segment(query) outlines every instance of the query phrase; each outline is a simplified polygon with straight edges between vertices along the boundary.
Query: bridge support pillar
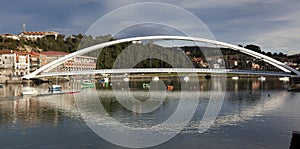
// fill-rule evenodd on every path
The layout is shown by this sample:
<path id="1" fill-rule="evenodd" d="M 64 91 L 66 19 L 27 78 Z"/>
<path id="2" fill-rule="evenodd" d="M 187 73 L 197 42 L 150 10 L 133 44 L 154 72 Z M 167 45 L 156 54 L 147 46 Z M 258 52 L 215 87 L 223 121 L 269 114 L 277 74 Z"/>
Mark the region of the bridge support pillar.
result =
<path id="1" fill-rule="evenodd" d="M 289 91 L 299 91 L 300 93 L 300 76 L 294 76 L 290 78 L 290 84 Z"/>

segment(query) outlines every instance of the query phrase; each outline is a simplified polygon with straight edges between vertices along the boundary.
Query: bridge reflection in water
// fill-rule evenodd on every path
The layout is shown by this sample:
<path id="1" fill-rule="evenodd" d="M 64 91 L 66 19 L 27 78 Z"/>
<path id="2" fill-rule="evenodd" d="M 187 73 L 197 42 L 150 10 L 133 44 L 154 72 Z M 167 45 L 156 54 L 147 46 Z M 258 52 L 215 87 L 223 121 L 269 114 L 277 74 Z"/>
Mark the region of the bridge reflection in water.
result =
<path id="1" fill-rule="evenodd" d="M 227 86 L 227 90 L 225 94 L 225 103 L 222 105 L 233 110 L 223 116 L 219 116 L 214 126 L 220 126 L 235 123 L 246 120 L 251 120 L 251 118 L 260 114 L 278 108 L 285 101 L 288 95 L 281 93 L 274 93 L 272 89 L 285 89 L 288 85 L 287 83 L 276 81 L 263 82 L 252 79 L 246 80 L 234 81 L 228 81 Z M 74 95 L 67 94 L 42 97 L 32 97 L 16 100 L 9 99 L 2 96 L 11 96 L 16 94 L 20 86 L 7 86 L 0 90 L 1 99 L 0 102 L 1 124 L 6 124 L 12 121 L 26 126 L 23 127 L 34 127 L 35 124 L 46 121 L 51 122 L 55 125 L 60 118 L 61 114 L 73 117 L 80 117 L 76 105 L 74 98 Z M 127 119 L 132 113 L 138 117 L 142 115 L 138 113 L 133 113 L 126 110 L 118 103 L 111 89 L 97 83 L 97 90 L 91 89 L 85 89 L 81 92 L 89 92 L 89 96 L 98 96 L 106 111 L 112 115 L 119 117 L 124 117 L 119 121 L 126 121 L 129 125 L 133 124 L 128 123 Z M 168 93 L 165 101 L 155 115 L 161 115 L 161 121 L 163 115 L 166 119 L 169 115 L 165 113 L 171 114 L 174 109 L 180 92 L 177 90 L 180 83 L 179 81 L 174 81 L 166 80 L 165 83 L 174 85 L 174 91 Z M 210 90 L 212 84 L 219 84 L 216 82 L 211 82 L 214 80 L 199 80 L 201 96 L 199 100 L 199 106 L 204 109 L 213 91 Z M 146 81 L 131 81 L 130 86 L 134 95 L 135 96 L 142 99 L 147 99 L 150 93 L 142 89 L 142 83 Z M 80 82 L 75 82 L 71 83 L 65 83 L 61 85 L 66 89 L 75 84 L 73 87 L 80 88 Z M 198 121 L 192 121 L 190 124 L 193 129 L 185 131 L 190 131 L 197 127 Z M 152 125 L 160 122 L 158 121 L 151 121 L 150 119 L 149 124 L 145 123 L 145 125 Z M 243 101 L 241 106 L 236 107 L 236 101 Z M 47 86 L 45 85 L 41 87 L 36 87 L 36 89 L 42 89 L 47 90 Z M 199 115 L 203 114 L 203 110 L 198 113 Z M 50 114 L 52 118 L 49 118 L 46 113 Z M 122 86 L 122 83 L 117 85 Z M 12 113 L 11 115 L 7 113 Z"/>
<path id="2" fill-rule="evenodd" d="M 276 79 L 268 79 L 264 82 L 249 78 L 250 79 L 227 80 L 225 96 L 221 111 L 212 127 L 208 131 L 203 134 L 199 134 L 198 130 L 199 124 L 211 96 L 214 92 L 211 90 L 212 86 L 225 85 L 213 79 L 200 79 L 199 84 L 200 97 L 198 107 L 193 118 L 179 135 L 184 137 L 174 138 L 176 143 L 172 142 L 167 144 L 174 147 L 187 143 L 191 139 L 199 139 L 201 144 L 206 144 L 208 147 L 212 145 L 210 139 L 216 140 L 213 146 L 221 147 L 224 146 L 231 146 L 250 148 L 259 141 L 264 145 L 262 146 L 277 147 L 289 146 L 291 139 L 290 132 L 297 129 L 300 119 L 296 110 L 298 98 L 297 94 L 286 92 L 288 82 L 281 82 Z M 87 95 L 83 98 L 78 98 L 81 93 L 88 95 L 99 100 L 109 115 L 121 123 L 134 128 L 139 127 L 145 128 L 157 125 L 169 117 L 174 111 L 178 103 L 179 89 L 180 81 L 173 78 L 162 80 L 167 84 L 173 84 L 174 90 L 168 92 L 165 100 L 158 109 L 150 113 L 136 113 L 128 110 L 121 105 L 116 99 L 113 92 L 109 86 L 103 86 L 99 83 L 96 84 L 97 89 L 89 88 L 85 89 L 76 97 L 77 103 L 75 102 L 74 95 L 69 94 L 39 97 L 30 97 L 16 100 L 5 98 L 0 98 L 0 127 L 2 142 L 1 140 L 0 145 L 5 147 L 8 143 L 10 148 L 16 148 L 22 141 L 17 142 L 8 139 L 10 134 L 17 134 L 21 140 L 27 140 L 24 144 L 28 144 L 27 138 L 39 141 L 54 140 L 53 145 L 61 145 L 65 147 L 69 147 L 78 143 L 78 146 L 85 144 L 97 144 L 96 142 L 101 140 L 94 141 L 95 137 L 91 137 L 92 131 L 87 131 L 87 127 L 82 120 L 82 116 L 77 108 L 78 104 L 82 104 L 90 109 L 90 114 L 96 115 L 99 121 L 101 121 L 100 125 L 114 127 L 113 121 L 109 121 L 104 115 L 99 114 L 99 110 L 93 108 L 95 107 L 93 101 L 87 100 Z M 134 96 L 142 100 L 149 98 L 149 91 L 142 89 L 142 83 L 152 80 L 131 80 L 129 85 Z M 8 96 L 14 95 L 20 86 L 15 86 L 11 85 L 0 89 L 1 96 L 7 95 Z M 77 81 L 61 84 L 66 90 L 70 87 L 79 88 L 81 82 Z M 47 91 L 47 85 L 33 87 L 35 88 Z M 165 133 L 171 133 L 172 129 L 165 130 L 161 127 L 161 131 Z M 67 138 L 74 141 L 67 142 L 59 138 Z M 41 137 L 36 133 L 40 134 L 45 131 L 46 137 Z M 272 139 L 265 138 L 265 135 L 272 136 L 277 136 Z M 246 137 L 248 143 L 239 140 Z M 141 107 L 137 105 L 135 107 L 138 111 Z M 223 138 L 227 138 L 227 142 L 222 142 Z M 122 86 L 121 79 L 119 84 L 111 84 Z M 123 131 L 116 127 L 115 131 Z M 77 139 L 78 137 L 84 140 L 83 142 Z M 237 130 L 244 134 L 241 136 Z M 56 132 L 67 132 L 67 134 Z M 156 100 L 151 103 L 156 104 Z M 228 140 L 233 143 L 228 144 Z M 230 131 L 234 131 L 232 135 Z M 176 127 L 176 125 L 170 127 Z"/>

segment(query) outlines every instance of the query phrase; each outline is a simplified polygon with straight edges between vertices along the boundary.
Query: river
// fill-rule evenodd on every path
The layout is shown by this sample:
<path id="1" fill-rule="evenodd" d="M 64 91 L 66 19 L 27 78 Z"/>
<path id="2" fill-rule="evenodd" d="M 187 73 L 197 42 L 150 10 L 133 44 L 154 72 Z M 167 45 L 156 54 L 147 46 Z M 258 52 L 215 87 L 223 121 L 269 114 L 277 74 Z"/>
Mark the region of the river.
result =
<path id="1" fill-rule="evenodd" d="M 192 118 L 183 129 L 173 138 L 166 142 L 151 148 L 241 148 L 250 149 L 254 148 L 258 149 L 273 148 L 289 148 L 291 141 L 293 131 L 300 131 L 300 93 L 292 92 L 287 92 L 288 82 L 284 82 L 280 81 L 276 78 L 269 78 L 265 81 L 260 81 L 255 78 L 243 78 L 245 79 L 234 80 L 228 79 L 225 84 L 221 84 L 210 79 L 199 79 L 199 98 Z M 175 88 L 170 91 L 166 91 L 165 100 L 161 103 L 149 102 L 150 107 L 152 103 L 161 105 L 151 112 L 147 113 L 132 112 L 123 106 L 116 99 L 114 91 L 123 93 L 124 87 L 117 87 L 113 91 L 111 86 L 97 83 L 97 88 L 90 92 L 91 88 L 83 89 L 80 93 L 74 94 L 64 94 L 38 97 L 34 96 L 30 96 L 18 97 L 18 92 L 25 86 L 19 85 L 6 85 L 0 89 L 0 148 L 110 148 L 123 148 L 108 141 L 97 135 L 93 129 L 86 122 L 86 117 L 79 109 L 90 105 L 85 102 L 81 102 L 82 94 L 86 93 L 98 97 L 100 102 L 110 117 L 127 126 L 133 128 L 149 128 L 157 125 L 165 121 L 172 115 L 178 106 L 180 93 L 180 82 L 175 79 L 166 79 L 164 84 L 170 84 Z M 199 125 L 208 104 L 215 93 L 211 89 L 216 83 L 226 90 L 222 94 L 223 100 L 220 111 L 213 124 L 205 132 L 199 132 Z M 133 96 L 145 101 L 150 95 L 144 84 L 149 82 L 142 80 L 130 80 L 129 85 Z M 49 83 L 30 87 L 46 94 Z M 111 127 L 115 126 L 114 121 L 107 121 L 103 122 L 98 126 Z M 62 86 L 64 90 L 73 90 L 72 83 L 63 83 Z M 169 125 L 168 130 L 177 129 L 175 125 Z M 143 110 L 143 108 L 135 105 L 135 111 Z M 114 127 L 113 130 L 121 133 L 120 127 Z M 110 84 L 117 86 L 122 86 L 122 84 Z M 127 100 L 125 95 L 121 100 Z M 160 128 L 163 133 L 165 128 Z M 192 96 L 193 93 L 186 92 Z"/>

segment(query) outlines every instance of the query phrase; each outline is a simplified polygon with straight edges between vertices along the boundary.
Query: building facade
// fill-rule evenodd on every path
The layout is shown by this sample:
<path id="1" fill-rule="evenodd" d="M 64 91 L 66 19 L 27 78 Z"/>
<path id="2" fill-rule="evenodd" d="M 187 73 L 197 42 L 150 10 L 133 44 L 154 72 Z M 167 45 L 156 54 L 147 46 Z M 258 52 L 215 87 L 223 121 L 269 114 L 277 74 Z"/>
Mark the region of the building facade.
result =
<path id="1" fill-rule="evenodd" d="M 10 50 L 1 50 L 0 53 L 0 64 L 1 76 L 12 77 L 18 77 L 23 76 L 30 73 L 30 55 L 26 52 L 22 52 Z"/>
<path id="2" fill-rule="evenodd" d="M 12 34 L 2 34 L 0 35 L 2 38 L 6 38 L 15 40 L 19 40 L 19 36 Z"/>
<path id="3" fill-rule="evenodd" d="M 16 77 L 21 77 L 30 73 L 47 64 L 68 54 L 70 54 L 65 52 L 49 51 L 41 53 L 29 52 L 25 52 L 10 50 L 0 50 L 0 76 L 4 76 L 10 78 Z M 67 71 L 75 71 L 94 70 L 96 67 L 97 58 L 93 57 L 85 56 L 78 56 L 76 57 L 71 59 L 59 66 L 53 70 L 51 71 L 60 71 L 58 72 Z"/>
<path id="4" fill-rule="evenodd" d="M 96 68 L 97 58 L 88 56 L 77 56 L 71 59 L 59 66 L 52 70 L 53 71 L 78 71 L 91 70 L 95 70 Z M 46 62 L 49 63 L 66 55 L 70 53 L 62 52 L 52 51 L 48 51 L 46 52 L 42 52 L 41 54 L 45 55 L 47 58 Z"/>
<path id="5" fill-rule="evenodd" d="M 51 31 L 45 32 L 38 32 L 26 31 L 22 31 L 19 35 L 18 34 L 19 38 L 24 38 L 28 40 L 37 40 L 38 38 L 42 38 L 48 35 L 52 35 L 55 36 L 55 40 L 59 34 L 59 33 Z"/>

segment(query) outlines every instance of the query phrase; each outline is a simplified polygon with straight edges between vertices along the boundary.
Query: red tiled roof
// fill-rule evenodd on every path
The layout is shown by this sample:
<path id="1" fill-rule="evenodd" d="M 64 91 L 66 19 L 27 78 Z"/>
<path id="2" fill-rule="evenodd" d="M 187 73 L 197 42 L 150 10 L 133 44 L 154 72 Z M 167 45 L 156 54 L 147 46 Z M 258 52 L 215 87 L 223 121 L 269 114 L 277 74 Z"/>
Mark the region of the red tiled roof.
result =
<path id="1" fill-rule="evenodd" d="M 22 33 L 26 35 L 46 35 L 57 34 L 59 33 L 53 32 L 36 32 L 30 31 L 27 31 L 19 33 L 22 34 Z"/>
<path id="2" fill-rule="evenodd" d="M 0 54 L 9 54 L 14 53 L 14 50 L 0 50 Z"/>
<path id="3" fill-rule="evenodd" d="M 41 53 L 33 52 L 32 51 L 28 53 L 33 56 L 38 56 L 43 55 Z"/>
<path id="4" fill-rule="evenodd" d="M 0 50 L 0 54 L 11 54 L 15 53 L 19 55 L 24 55 L 28 54 L 33 56 L 37 56 L 44 55 L 42 53 L 30 52 L 23 51 L 11 50 Z"/>
<path id="5" fill-rule="evenodd" d="M 48 56 L 63 56 L 68 54 L 70 54 L 66 52 L 52 51 L 47 51 L 45 52 L 41 52 L 41 54 Z"/>

